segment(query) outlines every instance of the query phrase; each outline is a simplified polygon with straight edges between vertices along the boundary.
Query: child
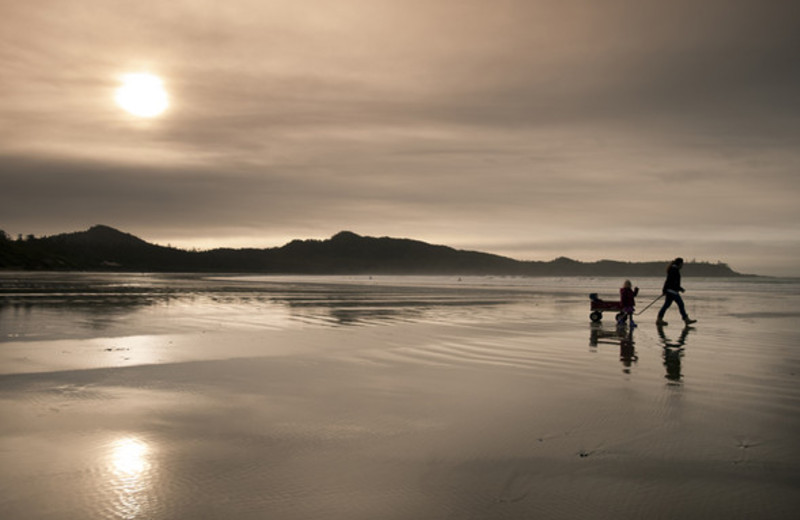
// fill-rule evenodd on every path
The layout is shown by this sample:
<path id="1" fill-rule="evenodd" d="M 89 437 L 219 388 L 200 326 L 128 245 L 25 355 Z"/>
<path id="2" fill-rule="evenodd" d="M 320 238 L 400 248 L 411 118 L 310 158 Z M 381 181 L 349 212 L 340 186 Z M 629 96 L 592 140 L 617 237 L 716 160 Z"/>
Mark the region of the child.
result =
<path id="1" fill-rule="evenodd" d="M 620 290 L 620 298 L 623 316 L 619 321 L 619 325 L 624 325 L 629 318 L 631 327 L 636 327 L 633 317 L 635 304 L 635 298 L 638 294 L 638 287 L 632 288 L 631 280 L 625 280 L 623 287 Z"/>

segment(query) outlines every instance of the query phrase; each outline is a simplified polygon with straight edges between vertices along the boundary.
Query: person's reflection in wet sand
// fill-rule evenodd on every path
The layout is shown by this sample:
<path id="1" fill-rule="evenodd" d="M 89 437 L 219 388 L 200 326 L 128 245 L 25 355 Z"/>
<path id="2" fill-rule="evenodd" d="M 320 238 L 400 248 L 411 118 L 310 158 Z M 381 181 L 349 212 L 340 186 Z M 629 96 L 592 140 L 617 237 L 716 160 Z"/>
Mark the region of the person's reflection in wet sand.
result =
<path id="1" fill-rule="evenodd" d="M 663 344 L 663 356 L 666 373 L 665 377 L 670 382 L 667 384 L 680 385 L 682 380 L 682 359 L 684 352 L 684 347 L 690 331 L 695 329 L 688 326 L 683 328 L 678 339 L 674 341 L 666 336 L 665 331 L 663 326 L 657 325 L 658 334 Z"/>
<path id="2" fill-rule="evenodd" d="M 620 337 L 620 360 L 623 366 L 623 372 L 627 373 L 631 373 L 631 367 L 638 359 L 635 349 L 635 343 L 633 339 L 633 329 L 632 327 L 627 330 L 627 333 L 623 333 Z"/>
<path id="3" fill-rule="evenodd" d="M 619 326 L 612 330 L 603 329 L 602 325 L 598 323 L 592 323 L 590 334 L 590 346 L 597 347 L 599 343 L 620 345 L 620 360 L 623 366 L 623 373 L 631 374 L 631 368 L 638 359 L 635 349 L 635 343 L 633 337 L 633 328 L 629 328 L 623 325 Z"/>

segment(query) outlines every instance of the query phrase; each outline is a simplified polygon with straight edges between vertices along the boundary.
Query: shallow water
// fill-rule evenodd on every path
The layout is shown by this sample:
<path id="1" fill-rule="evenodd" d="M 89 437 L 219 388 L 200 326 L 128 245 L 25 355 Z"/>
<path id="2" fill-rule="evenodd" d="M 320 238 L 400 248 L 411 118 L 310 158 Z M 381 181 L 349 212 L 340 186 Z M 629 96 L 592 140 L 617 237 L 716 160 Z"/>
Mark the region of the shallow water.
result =
<path id="1" fill-rule="evenodd" d="M 0 517 L 33 519 L 396 518 L 795 518 L 795 491 L 800 483 L 800 406 L 798 334 L 800 283 L 773 279 L 685 279 L 687 310 L 700 322 L 683 329 L 674 308 L 668 312 L 669 327 L 654 326 L 658 302 L 638 317 L 639 328 L 618 330 L 609 314 L 601 324 L 590 324 L 588 292 L 615 299 L 621 280 L 601 278 L 291 277 L 46 273 L 1 273 L 0 292 Z M 636 308 L 642 309 L 660 294 L 661 279 L 642 279 Z"/>

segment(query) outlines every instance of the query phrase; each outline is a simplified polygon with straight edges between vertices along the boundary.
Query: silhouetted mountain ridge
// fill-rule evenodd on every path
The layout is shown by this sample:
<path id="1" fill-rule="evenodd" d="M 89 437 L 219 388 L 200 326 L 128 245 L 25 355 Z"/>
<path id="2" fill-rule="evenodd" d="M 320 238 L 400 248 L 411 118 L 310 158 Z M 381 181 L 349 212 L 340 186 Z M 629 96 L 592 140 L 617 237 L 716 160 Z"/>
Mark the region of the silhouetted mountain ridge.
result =
<path id="1" fill-rule="evenodd" d="M 32 236 L 12 240 L 2 233 L 0 237 L 0 269 L 98 270 L 193 272 L 237 272 L 295 274 L 435 274 L 545 276 L 663 276 L 667 261 L 630 263 L 608 260 L 587 263 L 561 257 L 549 262 L 521 261 L 488 253 L 455 249 L 444 245 L 434 245 L 406 238 L 374 237 L 361 236 L 351 231 L 342 231 L 325 240 L 294 240 L 280 247 L 259 249 L 255 248 L 234 249 L 220 248 L 207 251 L 189 251 L 149 243 L 135 236 L 104 225 L 96 225 L 87 230 L 38 238 Z M 691 262 L 686 264 L 686 276 L 741 276 L 723 263 Z"/>

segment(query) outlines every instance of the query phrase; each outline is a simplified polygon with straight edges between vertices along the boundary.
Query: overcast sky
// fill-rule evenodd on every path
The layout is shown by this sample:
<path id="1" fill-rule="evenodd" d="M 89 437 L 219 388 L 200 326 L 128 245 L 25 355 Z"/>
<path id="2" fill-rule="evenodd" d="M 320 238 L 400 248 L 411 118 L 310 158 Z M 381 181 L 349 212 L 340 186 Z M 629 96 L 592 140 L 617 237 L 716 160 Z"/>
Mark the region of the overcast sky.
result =
<path id="1" fill-rule="evenodd" d="M 530 260 L 550 260 L 561 255 L 581 260 L 665 260 L 675 257 L 726 262 L 739 272 L 800 276 L 800 2 L 793 0 L 149 0 L 0 0 L 0 228 L 11 234 L 51 235 L 106 224 L 153 242 L 184 247 L 279 246 L 294 238 L 326 238 L 343 229 L 370 236 L 405 237 Z M 144 71 L 161 77 L 170 99 L 169 109 L 158 117 L 143 119 L 124 112 L 113 100 L 122 75 Z"/>

